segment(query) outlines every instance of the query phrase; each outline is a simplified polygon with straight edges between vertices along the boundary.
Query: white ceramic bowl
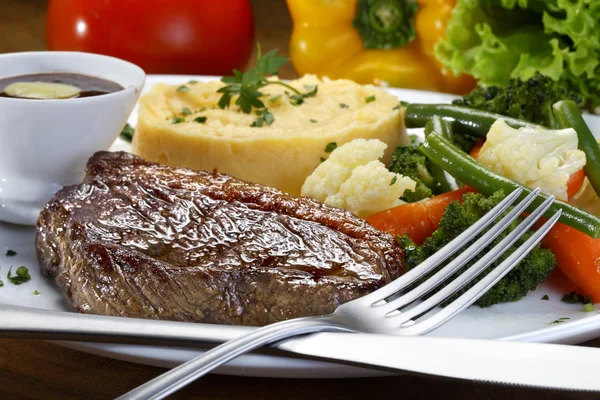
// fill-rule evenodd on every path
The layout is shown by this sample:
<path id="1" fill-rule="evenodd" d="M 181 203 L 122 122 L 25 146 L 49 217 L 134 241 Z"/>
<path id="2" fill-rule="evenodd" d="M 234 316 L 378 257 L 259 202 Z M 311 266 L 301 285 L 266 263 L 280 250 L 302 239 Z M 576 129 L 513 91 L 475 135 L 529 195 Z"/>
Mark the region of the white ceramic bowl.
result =
<path id="1" fill-rule="evenodd" d="M 55 100 L 34 100 L 0 97 L 0 220 L 20 224 L 34 225 L 40 211 L 55 192 L 63 186 L 79 182 L 85 173 L 85 163 L 94 152 L 108 149 L 123 128 L 141 93 L 146 77 L 144 71 L 135 65 L 116 58 L 93 54 L 74 52 L 27 52 L 27 53 L 0 54 L 0 79 L 11 76 L 41 73 L 63 72 L 89 75 L 115 82 L 122 86 L 124 90 L 100 96 Z"/>

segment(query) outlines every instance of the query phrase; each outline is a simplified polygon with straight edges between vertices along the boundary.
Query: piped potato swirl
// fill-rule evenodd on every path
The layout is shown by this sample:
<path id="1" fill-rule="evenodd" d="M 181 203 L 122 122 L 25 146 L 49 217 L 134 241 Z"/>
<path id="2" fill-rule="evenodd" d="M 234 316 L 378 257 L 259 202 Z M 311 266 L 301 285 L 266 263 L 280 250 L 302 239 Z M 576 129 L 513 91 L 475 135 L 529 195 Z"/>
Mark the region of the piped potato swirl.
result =
<path id="1" fill-rule="evenodd" d="M 357 138 L 377 139 L 387 144 L 387 150 L 383 160 L 387 163 L 395 146 L 408 143 L 403 121 L 403 109 L 398 106 L 398 99 L 384 90 L 370 85 L 360 85 L 348 80 L 323 81 L 312 75 L 286 83 L 304 93 L 317 85 L 317 94 L 296 105 L 290 99 L 292 94 L 282 85 L 270 85 L 260 90 L 265 95 L 260 97 L 274 118 L 271 124 L 258 127 L 251 126 L 257 119 L 257 113 L 246 114 L 240 111 L 232 100 L 230 108 L 221 109 L 217 104 L 221 96 L 217 91 L 224 85 L 221 81 L 189 82 L 179 86 L 159 84 L 141 98 L 139 116 L 133 143 L 133 152 L 147 160 L 176 167 L 185 167 L 197 170 L 217 170 L 245 180 L 277 188 L 293 195 L 299 195 L 303 182 L 328 155 L 325 149 L 330 142 L 341 145 Z"/>

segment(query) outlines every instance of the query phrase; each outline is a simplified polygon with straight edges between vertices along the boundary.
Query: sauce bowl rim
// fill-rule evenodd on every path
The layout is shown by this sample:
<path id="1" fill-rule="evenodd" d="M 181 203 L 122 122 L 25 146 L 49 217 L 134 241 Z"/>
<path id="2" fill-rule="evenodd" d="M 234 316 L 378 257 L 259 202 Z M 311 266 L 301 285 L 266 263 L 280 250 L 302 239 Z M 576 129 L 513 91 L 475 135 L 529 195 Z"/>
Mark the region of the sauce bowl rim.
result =
<path id="1" fill-rule="evenodd" d="M 139 74 L 138 82 L 130 84 L 126 86 L 111 79 L 104 78 L 98 75 L 94 76 L 101 79 L 110 80 L 124 88 L 124 89 L 113 92 L 96 96 L 68 98 L 66 99 L 48 99 L 37 101 L 31 101 L 36 99 L 9 97 L 0 97 L 0 104 L 9 102 L 12 104 L 19 102 L 43 104 L 69 104 L 75 102 L 79 103 L 88 102 L 98 102 L 115 97 L 122 96 L 132 91 L 137 94 L 138 89 L 137 84 L 142 89 L 145 83 L 146 77 L 145 71 L 134 63 L 115 57 L 94 53 L 71 51 L 32 51 L 30 52 L 20 52 L 0 54 L 0 62 L 4 59 L 25 58 L 71 56 L 93 59 L 102 59 L 113 62 L 117 65 L 121 64 L 121 67 L 129 69 L 133 74 Z M 66 73 L 93 76 L 77 69 L 77 65 L 74 65 L 72 69 L 68 69 L 63 68 L 59 69 L 44 70 L 36 73 Z M 22 74 L 0 75 L 0 79 L 23 75 L 29 75 L 34 73 L 24 73 Z"/>

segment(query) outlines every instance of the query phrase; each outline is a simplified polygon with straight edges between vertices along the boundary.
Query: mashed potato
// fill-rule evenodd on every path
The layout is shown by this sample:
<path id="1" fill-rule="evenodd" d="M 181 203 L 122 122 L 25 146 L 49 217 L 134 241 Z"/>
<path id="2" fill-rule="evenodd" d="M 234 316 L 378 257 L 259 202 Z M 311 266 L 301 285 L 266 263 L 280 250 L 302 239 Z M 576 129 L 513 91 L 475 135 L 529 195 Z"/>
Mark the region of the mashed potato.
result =
<path id="1" fill-rule="evenodd" d="M 362 217 L 397 206 L 402 203 L 399 199 L 407 189 L 412 190 L 416 189 L 416 182 L 409 178 L 389 171 L 382 162 L 378 161 L 384 154 L 387 145 L 379 140 L 356 139 L 351 142 L 340 147 L 333 151 L 329 159 L 322 163 L 306 180 L 302 188 L 301 195 L 312 197 L 329 205 L 349 210 L 356 215 Z"/>
<path id="2" fill-rule="evenodd" d="M 177 91 L 178 86 L 159 84 L 141 98 L 138 123 L 132 145 L 134 153 L 146 159 L 176 167 L 186 167 L 198 170 L 217 170 L 242 179 L 278 188 L 293 195 L 299 195 L 302 184 L 327 155 L 324 148 L 333 141 L 340 146 L 357 138 L 378 139 L 388 146 L 383 160 L 389 161 L 394 147 L 408 142 L 403 123 L 402 110 L 397 107 L 399 99 L 382 89 L 345 80 L 322 81 L 311 75 L 288 83 L 302 92 L 308 91 L 305 86 L 318 85 L 317 96 L 306 98 L 303 104 L 296 106 L 290 105 L 285 86 L 271 85 L 260 90 L 266 95 L 261 98 L 275 118 L 271 126 L 249 127 L 258 115 L 241 113 L 232 102 L 230 109 L 220 109 L 217 104 L 221 94 L 216 92 L 224 84 L 218 81 L 185 84 L 187 91 Z M 197 122 L 198 117 L 206 117 L 205 122 Z M 374 96 L 373 102 L 365 100 Z"/>

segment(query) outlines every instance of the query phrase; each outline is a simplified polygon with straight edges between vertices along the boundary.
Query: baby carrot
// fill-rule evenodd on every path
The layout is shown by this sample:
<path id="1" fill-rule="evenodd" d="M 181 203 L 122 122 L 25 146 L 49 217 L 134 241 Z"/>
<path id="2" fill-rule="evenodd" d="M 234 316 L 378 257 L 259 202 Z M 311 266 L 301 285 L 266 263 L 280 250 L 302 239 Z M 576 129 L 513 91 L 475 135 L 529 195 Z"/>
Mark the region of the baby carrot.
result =
<path id="1" fill-rule="evenodd" d="M 423 243 L 438 227 L 443 214 L 447 207 L 452 201 L 462 199 L 463 195 L 469 192 L 475 192 L 471 187 L 467 187 L 438 195 L 422 202 L 408 203 L 371 215 L 366 219 L 370 224 L 383 231 L 399 236 L 404 235 L 408 235 L 412 241 L 419 245 Z"/>
<path id="2" fill-rule="evenodd" d="M 548 248 L 555 254 L 557 261 L 557 265 L 561 270 L 577 288 L 579 293 L 586 299 L 589 295 L 594 303 L 600 302 L 600 239 L 594 239 L 574 228 L 568 226 L 558 222 L 542 240 L 542 246 Z"/>

